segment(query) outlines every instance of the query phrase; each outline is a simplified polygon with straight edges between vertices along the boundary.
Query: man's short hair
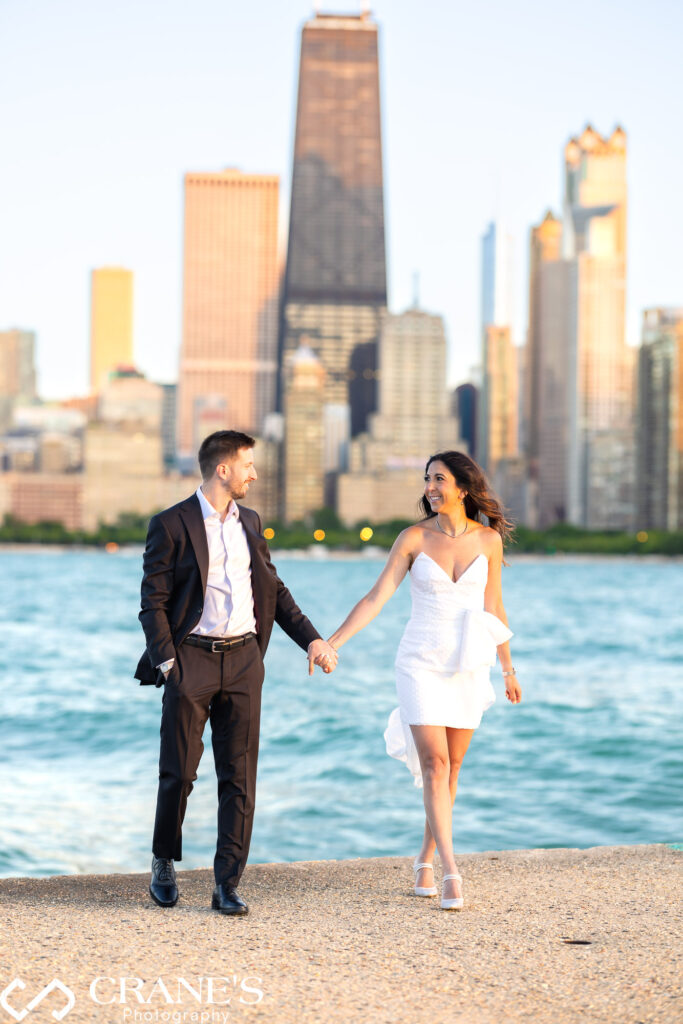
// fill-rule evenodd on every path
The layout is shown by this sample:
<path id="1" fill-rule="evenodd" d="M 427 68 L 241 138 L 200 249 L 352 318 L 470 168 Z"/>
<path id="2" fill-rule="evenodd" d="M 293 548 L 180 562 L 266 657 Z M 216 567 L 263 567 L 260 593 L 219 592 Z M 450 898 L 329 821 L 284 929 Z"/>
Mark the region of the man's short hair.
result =
<path id="1" fill-rule="evenodd" d="M 205 438 L 200 447 L 198 454 L 198 458 L 202 479 L 206 481 L 212 477 L 218 464 L 234 458 L 240 449 L 253 448 L 256 442 L 254 438 L 245 433 L 232 430 L 222 430 L 213 433 Z"/>

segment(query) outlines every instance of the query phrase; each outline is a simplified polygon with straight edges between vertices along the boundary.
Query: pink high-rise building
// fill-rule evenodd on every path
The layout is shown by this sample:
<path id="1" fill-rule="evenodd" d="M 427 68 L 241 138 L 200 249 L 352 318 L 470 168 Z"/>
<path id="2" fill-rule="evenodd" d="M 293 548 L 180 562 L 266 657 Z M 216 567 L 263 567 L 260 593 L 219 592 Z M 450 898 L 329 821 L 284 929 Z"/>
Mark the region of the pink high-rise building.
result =
<path id="1" fill-rule="evenodd" d="M 266 415 L 275 409 L 276 392 L 279 272 L 277 248 L 279 178 L 273 175 L 245 174 L 231 169 L 216 173 L 190 173 L 185 176 L 184 283 L 183 334 L 178 389 L 178 457 L 181 465 L 192 466 L 206 429 L 207 409 L 222 411 L 213 429 L 236 429 L 259 435 Z"/>

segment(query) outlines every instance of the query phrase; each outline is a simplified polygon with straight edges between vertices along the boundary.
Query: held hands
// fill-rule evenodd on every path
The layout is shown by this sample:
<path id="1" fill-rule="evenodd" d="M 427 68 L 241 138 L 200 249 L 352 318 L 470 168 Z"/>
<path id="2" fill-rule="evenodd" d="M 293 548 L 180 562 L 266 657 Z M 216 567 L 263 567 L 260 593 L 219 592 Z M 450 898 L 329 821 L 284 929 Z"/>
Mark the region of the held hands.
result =
<path id="1" fill-rule="evenodd" d="M 308 654 L 309 676 L 313 675 L 314 665 L 318 665 L 327 674 L 331 673 L 335 668 L 338 660 L 338 655 L 336 649 L 329 643 L 321 639 L 318 639 L 311 642 L 308 647 Z"/>

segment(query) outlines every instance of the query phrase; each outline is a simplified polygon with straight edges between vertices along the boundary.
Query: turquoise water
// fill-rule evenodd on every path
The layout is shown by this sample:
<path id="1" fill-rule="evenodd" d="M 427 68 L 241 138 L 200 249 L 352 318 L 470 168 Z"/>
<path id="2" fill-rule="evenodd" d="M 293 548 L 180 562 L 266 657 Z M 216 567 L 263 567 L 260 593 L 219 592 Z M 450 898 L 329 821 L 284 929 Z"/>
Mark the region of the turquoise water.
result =
<path id="1" fill-rule="evenodd" d="M 505 702 L 499 668 L 492 675 L 498 699 L 475 734 L 462 769 L 453 819 L 457 851 L 680 841 L 682 837 L 680 700 L 683 657 L 683 564 L 674 561 L 587 559 L 513 559 L 504 572 L 504 599 L 514 637 L 511 647 L 525 698 L 519 707 Z M 32 551 L 0 552 L 1 610 L 0 769 L 0 875 L 148 870 L 156 790 L 160 690 L 138 686 L 131 676 L 143 645 L 137 614 L 142 552 Z M 420 794 L 405 766 L 385 756 L 382 734 L 395 701 L 392 659 L 410 608 L 406 582 L 374 622 L 343 649 L 338 671 L 307 677 L 305 656 L 276 626 L 268 653 L 252 862 L 414 854 L 424 822 Z M 280 574 L 321 632 L 328 635 L 376 578 L 382 562 L 282 557 L 277 560 Z M 216 781 L 209 743 L 189 805 L 184 834 L 185 868 L 210 865 L 215 841 Z"/>

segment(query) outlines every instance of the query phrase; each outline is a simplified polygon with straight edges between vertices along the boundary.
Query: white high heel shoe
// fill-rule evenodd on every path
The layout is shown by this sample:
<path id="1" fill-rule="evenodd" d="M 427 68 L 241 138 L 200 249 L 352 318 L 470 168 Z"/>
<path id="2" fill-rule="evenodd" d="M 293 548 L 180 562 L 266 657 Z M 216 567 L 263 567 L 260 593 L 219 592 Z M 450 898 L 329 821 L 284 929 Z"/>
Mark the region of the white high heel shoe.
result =
<path id="1" fill-rule="evenodd" d="M 449 899 L 443 897 L 443 888 L 442 890 L 442 896 L 440 904 L 442 910 L 452 910 L 461 909 L 464 904 L 464 897 L 448 898 Z M 462 877 L 458 874 L 447 874 L 443 876 L 442 883 L 449 879 L 453 879 L 460 882 L 462 885 Z"/>
<path id="2" fill-rule="evenodd" d="M 438 893 L 436 886 L 428 887 L 420 887 L 415 884 L 414 891 L 416 896 L 425 897 L 432 897 L 437 895 Z M 423 869 L 430 869 L 434 871 L 433 864 L 425 862 L 420 863 L 415 862 L 413 866 L 416 880 L 418 872 Z"/>

